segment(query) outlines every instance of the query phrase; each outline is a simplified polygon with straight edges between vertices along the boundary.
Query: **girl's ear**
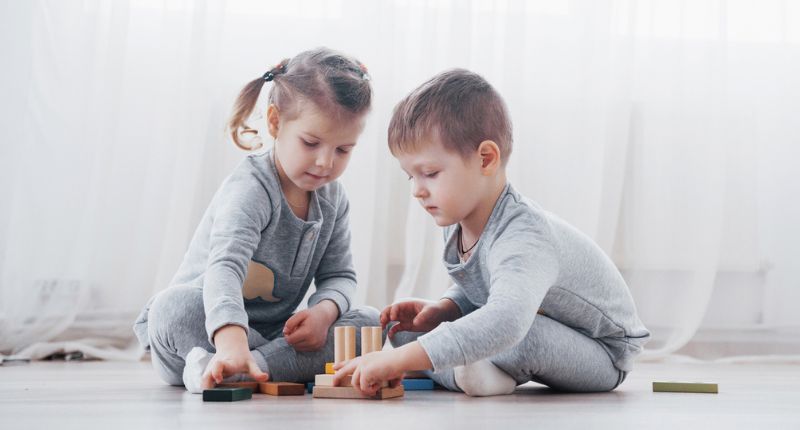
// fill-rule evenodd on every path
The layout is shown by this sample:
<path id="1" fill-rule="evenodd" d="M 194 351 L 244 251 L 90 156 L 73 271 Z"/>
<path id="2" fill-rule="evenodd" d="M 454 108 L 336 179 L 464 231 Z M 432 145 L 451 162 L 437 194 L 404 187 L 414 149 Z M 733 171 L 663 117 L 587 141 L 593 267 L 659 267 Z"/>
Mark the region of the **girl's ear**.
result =
<path id="1" fill-rule="evenodd" d="M 266 114 L 268 130 L 273 139 L 277 138 L 279 128 L 280 120 L 278 108 L 274 104 L 270 104 L 267 110 L 267 116 Z"/>
<path id="2" fill-rule="evenodd" d="M 485 176 L 493 176 L 501 166 L 500 150 L 497 144 L 493 141 L 489 140 L 484 140 L 479 146 L 478 151 L 481 161 L 481 173 Z"/>

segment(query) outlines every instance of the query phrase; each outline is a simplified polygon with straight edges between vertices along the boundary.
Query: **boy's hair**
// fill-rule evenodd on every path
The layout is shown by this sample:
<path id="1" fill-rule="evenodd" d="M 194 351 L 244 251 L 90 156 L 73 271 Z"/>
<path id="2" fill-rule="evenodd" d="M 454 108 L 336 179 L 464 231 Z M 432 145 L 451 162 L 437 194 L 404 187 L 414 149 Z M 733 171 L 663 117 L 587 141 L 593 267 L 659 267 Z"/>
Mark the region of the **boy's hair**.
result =
<path id="1" fill-rule="evenodd" d="M 462 69 L 453 69 L 439 74 L 423 84 L 398 103 L 394 110 L 388 130 L 388 145 L 392 154 L 413 150 L 422 144 L 424 140 L 438 138 L 446 149 L 455 151 L 465 158 L 477 150 L 481 142 L 492 139 L 500 148 L 502 165 L 506 164 L 512 150 L 512 125 L 504 101 L 491 85 L 478 74 Z"/>
<path id="2" fill-rule="evenodd" d="M 255 149 L 243 145 L 240 138 L 242 132 L 255 132 L 245 124 L 254 108 L 264 83 L 274 82 L 269 94 L 269 103 L 276 105 L 283 119 L 295 119 L 299 113 L 297 100 L 304 99 L 313 102 L 319 109 L 339 117 L 357 116 L 366 113 L 370 108 L 372 91 L 366 67 L 359 61 L 327 48 L 323 47 L 303 52 L 292 58 L 284 60 L 258 78 L 248 83 L 241 91 L 236 100 L 232 114 L 227 127 L 235 144 L 243 149 Z"/>

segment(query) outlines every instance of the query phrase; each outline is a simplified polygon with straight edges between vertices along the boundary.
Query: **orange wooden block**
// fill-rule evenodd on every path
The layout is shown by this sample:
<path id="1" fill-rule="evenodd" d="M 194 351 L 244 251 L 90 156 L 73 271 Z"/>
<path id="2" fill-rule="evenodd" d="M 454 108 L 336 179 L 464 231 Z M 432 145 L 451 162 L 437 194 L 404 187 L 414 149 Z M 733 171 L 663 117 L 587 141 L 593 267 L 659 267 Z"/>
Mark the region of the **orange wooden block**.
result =
<path id="1" fill-rule="evenodd" d="M 316 398 L 353 399 L 364 399 L 381 400 L 402 397 L 404 396 L 404 389 L 402 384 L 392 388 L 388 387 L 379 389 L 374 397 L 369 397 L 362 394 L 359 391 L 352 387 L 341 387 L 319 386 L 315 385 L 313 391 L 313 397 Z"/>
<path id="2" fill-rule="evenodd" d="M 265 383 L 260 383 L 259 388 L 260 392 L 266 394 L 276 396 L 282 396 L 305 395 L 305 384 L 282 382 L 267 382 Z"/>

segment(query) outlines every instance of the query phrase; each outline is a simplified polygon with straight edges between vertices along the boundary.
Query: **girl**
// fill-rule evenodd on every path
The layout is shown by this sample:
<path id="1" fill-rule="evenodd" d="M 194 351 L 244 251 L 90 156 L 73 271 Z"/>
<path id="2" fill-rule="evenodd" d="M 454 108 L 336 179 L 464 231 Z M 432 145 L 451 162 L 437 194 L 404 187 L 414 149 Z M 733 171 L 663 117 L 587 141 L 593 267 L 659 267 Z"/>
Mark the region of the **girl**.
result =
<path id="1" fill-rule="evenodd" d="M 348 201 L 341 185 L 336 181 L 346 167 L 364 125 L 371 101 L 371 87 L 366 69 L 359 61 L 322 47 L 284 61 L 246 85 L 237 98 L 229 126 L 234 142 L 243 149 L 255 149 L 259 144 L 246 147 L 239 136 L 256 132 L 245 125 L 265 84 L 272 83 L 266 115 L 268 130 L 275 142 L 272 150 L 248 156 L 222 184 L 200 222 L 182 263 L 169 287 L 152 298 L 133 327 L 141 345 L 151 350 L 153 365 L 163 380 L 172 385 L 185 385 L 190 392 L 198 393 L 217 384 L 244 379 L 290 381 L 310 381 L 333 358 L 332 325 L 377 326 L 378 310 L 351 308 L 356 282 L 349 246 Z M 308 309 L 293 314 L 313 280 L 317 289 L 308 299 Z M 259 142 L 257 135 L 249 142 Z"/>

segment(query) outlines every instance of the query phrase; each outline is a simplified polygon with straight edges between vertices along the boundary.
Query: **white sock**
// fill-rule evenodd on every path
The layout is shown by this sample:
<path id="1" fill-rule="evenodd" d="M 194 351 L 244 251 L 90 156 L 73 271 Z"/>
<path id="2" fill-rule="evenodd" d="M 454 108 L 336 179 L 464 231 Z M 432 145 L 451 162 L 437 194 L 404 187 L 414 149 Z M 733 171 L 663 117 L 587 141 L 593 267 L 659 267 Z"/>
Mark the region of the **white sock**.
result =
<path id="1" fill-rule="evenodd" d="M 203 390 L 201 386 L 202 382 L 202 377 L 213 355 L 213 354 L 200 347 L 194 347 L 187 355 L 185 361 L 185 365 L 182 378 L 187 391 L 194 394 L 200 394 Z M 229 383 L 247 381 L 253 380 L 247 374 L 234 374 L 223 379 L 223 383 Z"/>
<path id="2" fill-rule="evenodd" d="M 465 366 L 454 367 L 454 373 L 455 381 L 459 388 L 466 394 L 470 396 L 482 396 L 505 395 L 513 393 L 517 385 L 515 380 L 488 360 L 482 360 Z"/>
<path id="3" fill-rule="evenodd" d="M 201 383 L 202 381 L 202 376 L 209 362 L 214 355 L 200 347 L 194 347 L 185 358 L 185 365 L 182 378 L 187 391 L 194 394 L 202 393 Z"/>

